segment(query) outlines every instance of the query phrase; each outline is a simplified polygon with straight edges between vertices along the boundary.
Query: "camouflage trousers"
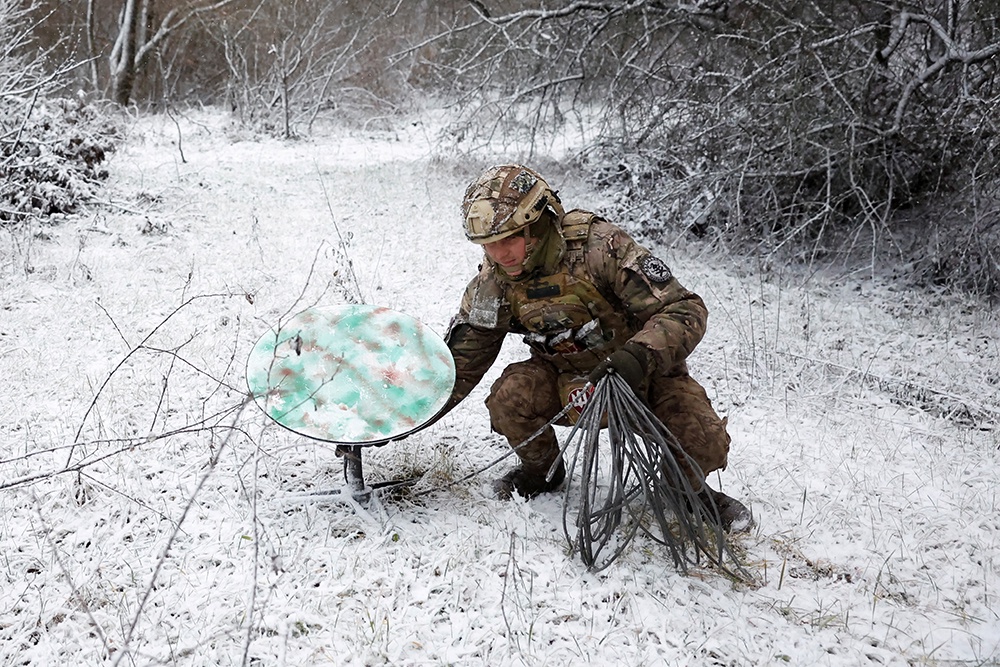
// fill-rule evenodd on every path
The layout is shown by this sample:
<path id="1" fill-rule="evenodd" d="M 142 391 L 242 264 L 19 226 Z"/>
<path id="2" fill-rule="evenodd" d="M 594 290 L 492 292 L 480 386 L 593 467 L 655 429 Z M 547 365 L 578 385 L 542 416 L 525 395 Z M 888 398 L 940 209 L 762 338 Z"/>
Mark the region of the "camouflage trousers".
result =
<path id="1" fill-rule="evenodd" d="M 687 470 L 694 487 L 699 489 L 702 478 L 717 469 L 726 469 L 730 440 L 726 427 L 726 420 L 719 418 L 702 386 L 687 373 L 686 366 L 681 365 L 670 374 L 654 374 L 647 392 L 647 403 L 655 414 L 678 440 L 684 450 L 700 468 L 700 472 Z M 563 408 L 558 389 L 559 372 L 546 361 L 534 358 L 507 366 L 493 385 L 486 401 L 493 430 L 506 437 L 511 447 L 517 447 L 559 413 Z M 540 436 L 516 451 L 526 472 L 543 476 L 558 456 L 559 447 L 554 429 L 549 427 Z M 565 418 L 559 425 L 570 425 Z"/>

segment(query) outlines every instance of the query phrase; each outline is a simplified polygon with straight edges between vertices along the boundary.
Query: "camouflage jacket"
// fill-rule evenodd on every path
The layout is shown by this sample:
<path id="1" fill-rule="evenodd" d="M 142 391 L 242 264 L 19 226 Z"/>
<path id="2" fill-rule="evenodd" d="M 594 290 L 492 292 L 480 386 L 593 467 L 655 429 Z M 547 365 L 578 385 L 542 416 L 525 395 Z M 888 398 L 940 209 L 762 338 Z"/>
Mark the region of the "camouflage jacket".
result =
<path id="1" fill-rule="evenodd" d="M 555 273 L 548 275 L 533 275 L 517 282 L 500 278 L 488 261 L 481 265 L 479 274 L 469 283 L 446 340 L 456 362 L 457 380 L 445 413 L 470 393 L 494 363 L 507 333 L 523 334 L 534 356 L 550 362 L 561 372 L 585 376 L 602 360 L 630 340 L 649 349 L 654 372 L 668 374 L 686 371 L 685 359 L 704 336 L 708 313 L 701 298 L 681 286 L 668 267 L 618 227 L 588 212 L 570 211 L 562 222 L 567 247 Z"/>

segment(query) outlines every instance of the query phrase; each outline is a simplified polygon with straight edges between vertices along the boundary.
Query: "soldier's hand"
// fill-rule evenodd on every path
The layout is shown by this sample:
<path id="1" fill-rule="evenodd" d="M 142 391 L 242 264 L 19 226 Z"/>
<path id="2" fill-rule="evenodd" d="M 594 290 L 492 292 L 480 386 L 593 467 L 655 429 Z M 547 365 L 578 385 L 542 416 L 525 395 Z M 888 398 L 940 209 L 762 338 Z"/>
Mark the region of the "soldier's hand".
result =
<path id="1" fill-rule="evenodd" d="M 588 378 L 591 383 L 596 385 L 599 380 L 611 372 L 615 372 L 627 382 L 634 392 L 638 392 L 646 376 L 647 369 L 649 365 L 649 352 L 643 345 L 630 342 L 625 344 L 623 348 L 613 353 L 596 367 L 590 374 Z"/>

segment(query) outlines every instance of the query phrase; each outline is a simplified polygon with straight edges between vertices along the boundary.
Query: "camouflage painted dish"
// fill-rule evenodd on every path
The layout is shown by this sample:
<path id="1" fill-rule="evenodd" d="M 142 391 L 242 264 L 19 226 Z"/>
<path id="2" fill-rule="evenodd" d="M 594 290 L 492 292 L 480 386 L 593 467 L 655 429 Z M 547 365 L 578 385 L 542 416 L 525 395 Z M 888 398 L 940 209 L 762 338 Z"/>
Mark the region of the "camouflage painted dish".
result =
<path id="1" fill-rule="evenodd" d="M 445 406 L 455 381 L 455 365 L 450 351 L 440 337 L 413 317 L 388 309 L 363 304 L 312 308 L 299 313 L 275 331 L 267 332 L 254 346 L 247 364 L 247 384 L 257 404 L 276 422 L 303 436 L 340 444 L 367 445 L 380 444 L 412 432 L 434 417 Z"/>

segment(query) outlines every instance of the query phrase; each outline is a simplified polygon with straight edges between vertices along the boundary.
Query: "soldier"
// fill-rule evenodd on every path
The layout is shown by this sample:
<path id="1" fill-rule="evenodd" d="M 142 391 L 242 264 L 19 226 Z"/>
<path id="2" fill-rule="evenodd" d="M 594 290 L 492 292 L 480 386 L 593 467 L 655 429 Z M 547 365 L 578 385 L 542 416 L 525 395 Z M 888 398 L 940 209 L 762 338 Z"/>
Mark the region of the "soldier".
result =
<path id="1" fill-rule="evenodd" d="M 507 366 L 492 387 L 486 402 L 493 430 L 505 436 L 512 447 L 517 447 L 560 412 L 574 390 L 616 371 L 666 425 L 701 471 L 688 471 L 693 487 L 713 497 L 726 530 L 746 529 L 751 523 L 750 512 L 742 503 L 708 487 L 703 478 L 712 471 L 726 468 L 730 437 L 702 387 L 688 373 L 686 359 L 705 333 L 707 314 L 702 298 L 682 287 L 666 265 L 633 240 L 625 231 L 592 213 L 580 210 L 565 212 L 558 196 L 538 173 L 519 164 L 488 168 L 466 191 L 462 206 L 467 239 L 482 246 L 486 254 L 478 275 L 469 284 L 446 338 L 456 363 L 457 380 L 445 413 L 469 394 L 493 364 L 508 333 L 521 334 L 531 351 L 530 359 Z M 498 497 L 508 499 L 515 493 L 527 497 L 557 489 L 566 475 L 561 460 L 550 482 L 545 476 L 560 452 L 552 427 L 516 451 L 521 463 L 493 484 Z"/>

